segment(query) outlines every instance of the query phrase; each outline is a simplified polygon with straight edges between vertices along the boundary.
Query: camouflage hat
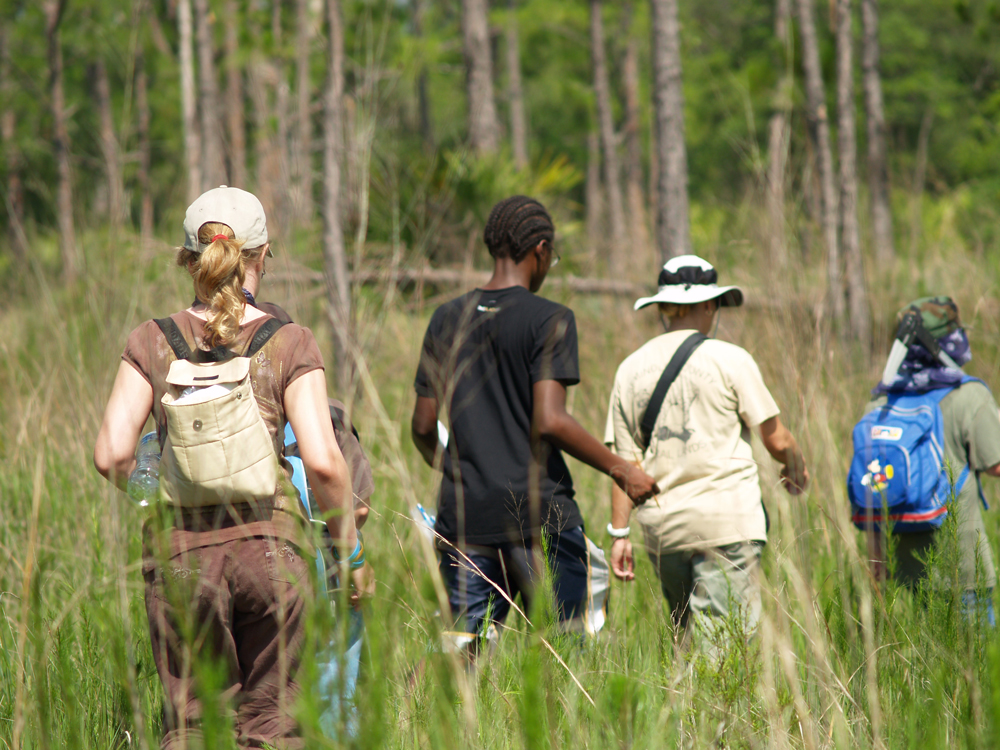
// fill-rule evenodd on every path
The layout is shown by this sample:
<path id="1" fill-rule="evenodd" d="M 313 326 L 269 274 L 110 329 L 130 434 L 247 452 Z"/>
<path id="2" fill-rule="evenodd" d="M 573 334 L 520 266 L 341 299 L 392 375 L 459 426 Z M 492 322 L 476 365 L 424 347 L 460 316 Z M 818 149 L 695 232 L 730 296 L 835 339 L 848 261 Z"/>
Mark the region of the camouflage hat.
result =
<path id="1" fill-rule="evenodd" d="M 906 312 L 914 308 L 920 312 L 924 328 L 936 339 L 940 339 L 961 327 L 957 305 L 950 297 L 944 296 L 923 297 L 911 302 L 897 313 L 897 321 L 901 321 Z"/>

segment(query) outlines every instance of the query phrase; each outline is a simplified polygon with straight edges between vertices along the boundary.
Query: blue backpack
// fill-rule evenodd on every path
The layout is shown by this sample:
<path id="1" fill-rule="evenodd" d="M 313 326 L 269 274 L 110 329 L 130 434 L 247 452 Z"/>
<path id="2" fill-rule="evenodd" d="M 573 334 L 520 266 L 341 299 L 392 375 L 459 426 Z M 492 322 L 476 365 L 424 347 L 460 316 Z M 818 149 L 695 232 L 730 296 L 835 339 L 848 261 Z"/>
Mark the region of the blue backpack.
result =
<path id="1" fill-rule="evenodd" d="M 941 526 L 948 512 L 947 504 L 951 497 L 958 495 L 968 478 L 971 467 L 963 466 L 956 476 L 949 476 L 949 468 L 944 461 L 944 421 L 939 402 L 954 389 L 945 387 L 921 393 L 890 393 L 887 404 L 866 414 L 855 426 L 852 434 L 854 453 L 847 479 L 847 489 L 852 508 L 852 520 L 859 529 L 865 529 L 870 522 L 877 531 L 886 520 L 891 521 L 895 534 L 933 530 Z M 966 375 L 960 383 L 983 382 Z M 884 506 L 889 512 L 885 518 Z"/>

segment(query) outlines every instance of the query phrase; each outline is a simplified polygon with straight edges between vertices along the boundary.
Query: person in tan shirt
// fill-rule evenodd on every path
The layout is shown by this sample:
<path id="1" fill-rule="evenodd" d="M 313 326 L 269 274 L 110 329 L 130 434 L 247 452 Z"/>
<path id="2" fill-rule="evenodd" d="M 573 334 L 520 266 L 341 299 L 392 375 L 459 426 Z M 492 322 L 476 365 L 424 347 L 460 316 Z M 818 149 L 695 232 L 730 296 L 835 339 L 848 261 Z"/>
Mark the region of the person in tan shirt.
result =
<path id="1" fill-rule="evenodd" d="M 739 287 L 718 287 L 716 270 L 700 257 L 689 255 L 671 259 L 660 273 L 658 294 L 636 301 L 635 310 L 657 303 L 665 331 L 623 360 L 617 372 L 609 404 L 605 442 L 615 453 L 638 464 L 657 481 L 662 493 L 636 510 L 635 516 L 676 625 L 687 627 L 693 612 L 703 625 L 737 610 L 751 628 L 756 623 L 761 605 L 756 576 L 767 535 L 767 522 L 750 441 L 751 429 L 758 428 L 767 451 L 782 464 L 782 483 L 791 494 L 799 494 L 808 482 L 808 473 L 794 437 L 779 419 L 779 408 L 766 387 L 752 355 L 736 345 L 710 338 L 695 347 L 669 388 L 647 439 L 640 428 L 655 388 L 676 351 L 692 336 L 706 337 L 713 329 L 720 308 L 741 306 L 744 297 Z M 612 572 L 625 582 L 635 578 L 628 522 L 633 505 L 621 492 L 612 492 Z"/>

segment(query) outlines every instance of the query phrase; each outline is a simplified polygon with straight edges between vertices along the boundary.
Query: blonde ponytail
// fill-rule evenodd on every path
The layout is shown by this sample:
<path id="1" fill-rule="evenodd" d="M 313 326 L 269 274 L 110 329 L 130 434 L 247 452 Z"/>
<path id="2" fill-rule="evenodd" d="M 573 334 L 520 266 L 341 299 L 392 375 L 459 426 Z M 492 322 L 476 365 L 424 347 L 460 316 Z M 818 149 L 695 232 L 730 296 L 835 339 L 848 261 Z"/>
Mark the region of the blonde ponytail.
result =
<path id="1" fill-rule="evenodd" d="M 228 346 L 237 337 L 246 302 L 243 290 L 247 267 L 259 259 L 265 247 L 243 248 L 243 241 L 235 239 L 231 228 L 222 223 L 210 222 L 201 226 L 198 233 L 198 243 L 206 248 L 199 254 L 185 248 L 180 248 L 177 257 L 177 265 L 188 268 L 192 276 L 197 299 L 207 305 L 209 309 L 205 326 L 206 336 L 205 342 L 209 347 Z"/>

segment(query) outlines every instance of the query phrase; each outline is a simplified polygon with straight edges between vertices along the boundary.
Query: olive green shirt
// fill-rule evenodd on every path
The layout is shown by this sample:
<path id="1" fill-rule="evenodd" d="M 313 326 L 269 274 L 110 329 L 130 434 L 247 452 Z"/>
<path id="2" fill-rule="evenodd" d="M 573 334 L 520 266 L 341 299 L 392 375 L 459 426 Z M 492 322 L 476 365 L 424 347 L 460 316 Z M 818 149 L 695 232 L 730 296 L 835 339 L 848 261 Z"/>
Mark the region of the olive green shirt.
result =
<path id="1" fill-rule="evenodd" d="M 944 422 L 945 458 L 957 475 L 965 465 L 970 466 L 971 472 L 960 492 L 954 507 L 958 519 L 959 579 L 966 589 L 994 587 L 996 575 L 992 551 L 986 533 L 975 473 L 1000 464 L 1000 411 L 989 389 L 981 382 L 969 382 L 955 389 L 940 402 Z M 922 557 L 934 542 L 937 532 L 900 533 L 897 537 L 897 579 L 913 586 L 923 575 Z M 887 399 L 883 394 L 870 402 L 865 412 L 885 406 Z M 978 555 L 979 581 L 975 580 Z"/>

